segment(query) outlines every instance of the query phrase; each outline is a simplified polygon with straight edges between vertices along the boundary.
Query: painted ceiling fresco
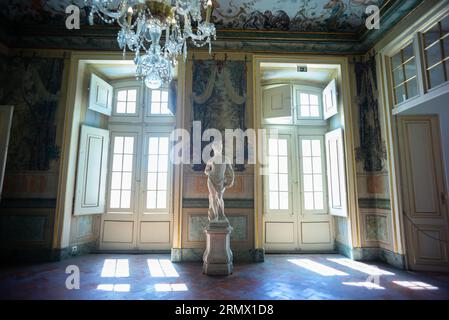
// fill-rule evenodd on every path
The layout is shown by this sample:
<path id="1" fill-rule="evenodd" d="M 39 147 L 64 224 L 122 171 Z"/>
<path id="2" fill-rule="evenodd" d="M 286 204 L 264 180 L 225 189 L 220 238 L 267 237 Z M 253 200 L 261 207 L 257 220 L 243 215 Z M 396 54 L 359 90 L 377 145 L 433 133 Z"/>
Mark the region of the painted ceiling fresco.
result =
<path id="1" fill-rule="evenodd" d="M 218 29 L 241 29 L 264 30 L 296 31 L 331 32 L 358 32 L 364 27 L 365 11 L 366 7 L 373 4 L 380 6 L 388 0 L 213 0 L 214 6 L 213 17 Z M 84 0 L 1 0 L 0 13 L 0 19 L 11 22 L 18 21 L 28 24 L 62 25 L 66 16 L 65 9 L 69 4 L 76 4 L 80 6 L 83 18 L 85 17 L 87 8 L 84 8 Z"/>

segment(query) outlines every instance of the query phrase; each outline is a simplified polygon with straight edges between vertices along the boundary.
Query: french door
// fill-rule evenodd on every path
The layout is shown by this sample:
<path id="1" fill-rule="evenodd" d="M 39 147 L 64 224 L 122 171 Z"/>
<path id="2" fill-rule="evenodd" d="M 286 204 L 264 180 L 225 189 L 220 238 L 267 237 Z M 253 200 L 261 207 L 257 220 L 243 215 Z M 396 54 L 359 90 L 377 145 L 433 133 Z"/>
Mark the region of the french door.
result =
<path id="1" fill-rule="evenodd" d="M 173 217 L 171 195 L 172 167 L 170 163 L 170 143 L 169 136 L 173 127 L 169 126 L 150 126 L 145 123 L 141 124 L 119 125 L 115 124 L 109 126 L 110 134 L 110 155 L 108 172 L 107 207 L 106 213 L 102 215 L 100 246 L 100 250 L 167 250 L 171 248 L 172 230 Z"/>
<path id="2" fill-rule="evenodd" d="M 265 153 L 268 166 L 265 172 L 263 181 L 264 197 L 264 239 L 266 252 L 293 251 L 325 251 L 333 249 L 333 236 L 332 219 L 328 213 L 326 188 L 327 182 L 325 171 L 324 132 L 322 129 L 306 129 L 292 126 L 292 127 L 278 129 L 278 137 L 268 137 L 267 146 Z"/>

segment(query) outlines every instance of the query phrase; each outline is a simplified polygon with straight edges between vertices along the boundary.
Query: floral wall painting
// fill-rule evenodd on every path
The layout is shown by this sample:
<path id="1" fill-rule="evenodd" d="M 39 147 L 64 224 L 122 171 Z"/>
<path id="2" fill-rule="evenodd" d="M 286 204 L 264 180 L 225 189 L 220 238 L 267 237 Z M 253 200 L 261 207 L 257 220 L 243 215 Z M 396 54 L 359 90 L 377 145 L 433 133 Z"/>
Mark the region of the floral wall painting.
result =
<path id="1" fill-rule="evenodd" d="M 356 150 L 357 156 L 357 161 L 363 162 L 363 167 L 366 172 L 379 172 L 383 170 L 385 166 L 386 154 L 386 148 L 382 138 L 379 112 L 378 97 L 376 78 L 376 68 L 375 57 L 371 56 L 364 61 L 356 62 L 355 67 L 358 103 L 359 107 L 359 121 L 360 147 Z"/>
<path id="2" fill-rule="evenodd" d="M 372 5 L 380 6 L 386 1 L 382 0 L 236 0 L 226 1 L 214 0 L 214 21 L 219 28 L 234 29 L 249 29 L 295 31 L 309 31 L 322 32 L 329 31 L 352 32 L 360 30 L 364 25 L 366 16 L 365 11 L 367 6 Z"/>
<path id="3" fill-rule="evenodd" d="M 383 5 L 387 0 L 213 0 L 214 8 L 212 15 L 212 19 L 219 29 L 250 29 L 292 31 L 311 31 L 318 32 L 323 31 L 356 32 L 363 28 L 366 15 L 365 10 L 368 5 Z M 78 5 L 81 9 L 82 24 L 87 24 L 88 9 L 83 0 L 35 0 L 31 1 L 13 0 L 4 0 L 0 10 L 0 18 L 7 20 L 12 18 L 32 24 L 44 24 L 63 25 L 66 17 L 65 8 L 70 4 Z M 96 22 L 101 23 L 100 19 Z"/>
<path id="4" fill-rule="evenodd" d="M 51 167 L 51 161 L 59 159 L 59 149 L 56 145 L 56 114 L 59 102 L 64 63 L 63 59 L 30 57 L 7 57 L 7 72 L 2 74 L 0 81 L 3 89 L 0 93 L 0 103 L 16 106 L 13 118 L 7 165 L 7 171 L 11 172 L 24 171 L 48 171 Z"/>
<path id="5" fill-rule="evenodd" d="M 202 133 L 207 129 L 216 129 L 220 131 L 224 140 L 225 134 L 225 129 L 237 129 L 246 130 L 245 123 L 246 93 L 246 61 L 231 61 L 226 59 L 224 60 L 193 60 L 192 98 L 193 114 L 193 121 L 200 121 Z M 193 170 L 198 171 L 204 170 L 204 164 L 193 164 Z M 244 165 L 234 165 L 236 171 L 244 171 Z M 201 151 L 210 142 L 202 142 Z M 247 155 L 247 147 L 245 153 Z"/>

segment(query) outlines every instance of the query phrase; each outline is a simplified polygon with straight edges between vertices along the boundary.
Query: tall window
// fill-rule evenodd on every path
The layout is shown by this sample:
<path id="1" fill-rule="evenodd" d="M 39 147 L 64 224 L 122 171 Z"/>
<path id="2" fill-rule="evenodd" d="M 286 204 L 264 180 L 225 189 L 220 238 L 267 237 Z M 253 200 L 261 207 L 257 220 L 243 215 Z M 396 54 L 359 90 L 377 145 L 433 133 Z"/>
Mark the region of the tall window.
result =
<path id="1" fill-rule="evenodd" d="M 436 24 L 429 30 L 423 34 L 424 49 L 425 57 L 425 62 L 427 77 L 427 85 L 429 89 L 435 87 L 444 82 L 449 80 L 449 16 Z"/>
<path id="2" fill-rule="evenodd" d="M 168 90 L 164 89 L 159 89 L 161 90 L 152 90 L 151 93 L 151 107 L 150 109 L 151 115 L 170 115 L 172 114 L 168 107 Z"/>
<path id="3" fill-rule="evenodd" d="M 288 154 L 288 140 L 280 138 L 279 139 L 271 138 L 269 140 L 269 150 L 268 154 L 269 168 L 269 209 L 274 210 L 289 210 L 289 177 Z"/>
<path id="4" fill-rule="evenodd" d="M 399 104 L 417 95 L 418 94 L 417 79 L 417 75 L 416 60 L 414 51 L 413 47 L 413 43 L 411 43 L 391 57 L 391 64 L 394 90 L 395 104 Z"/>
<path id="5" fill-rule="evenodd" d="M 120 136 L 115 136 L 113 144 L 112 167 L 110 201 L 110 208 L 117 209 L 127 209 L 131 208 L 131 201 L 132 179 L 134 155 L 134 137 Z"/>
<path id="6" fill-rule="evenodd" d="M 137 90 L 135 89 L 132 89 L 128 90 L 118 90 L 117 92 L 116 113 L 119 114 L 135 114 L 136 112 L 137 96 Z"/>
<path id="7" fill-rule="evenodd" d="M 147 209 L 165 209 L 168 207 L 167 202 L 168 177 L 169 147 L 169 137 L 150 137 L 148 140 L 148 156 L 147 179 Z"/>
<path id="8" fill-rule="evenodd" d="M 322 138 L 304 138 L 300 138 L 301 144 L 302 181 L 303 195 L 304 193 L 303 200 L 304 209 L 313 211 L 324 210 L 323 166 L 322 149 Z"/>

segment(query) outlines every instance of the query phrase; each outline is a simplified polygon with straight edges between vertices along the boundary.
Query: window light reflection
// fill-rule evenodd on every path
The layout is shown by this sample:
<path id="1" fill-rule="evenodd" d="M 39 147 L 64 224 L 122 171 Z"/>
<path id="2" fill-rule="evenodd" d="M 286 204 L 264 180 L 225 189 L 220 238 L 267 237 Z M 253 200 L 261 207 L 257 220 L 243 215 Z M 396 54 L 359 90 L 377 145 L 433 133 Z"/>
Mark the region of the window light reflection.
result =
<path id="1" fill-rule="evenodd" d="M 346 258 L 328 258 L 327 260 L 331 261 L 344 266 L 361 272 L 370 275 L 394 275 L 394 273 L 387 271 L 381 269 L 376 266 L 363 263 Z"/>
<path id="2" fill-rule="evenodd" d="M 344 272 L 338 270 L 316 262 L 309 259 L 289 259 L 288 261 L 299 266 L 319 274 L 323 276 L 347 276 L 348 274 Z"/>
<path id="3" fill-rule="evenodd" d="M 400 286 L 411 289 L 412 290 L 438 290 L 439 288 L 429 284 L 423 282 L 415 281 L 394 281 L 392 282 Z"/>
<path id="4" fill-rule="evenodd" d="M 174 267 L 171 261 L 167 259 L 148 259 L 147 262 L 151 277 L 179 277 L 178 273 Z"/>
<path id="5" fill-rule="evenodd" d="M 155 284 L 155 290 L 158 292 L 171 292 L 188 291 L 186 284 L 181 283 L 177 284 L 173 284 L 159 283 L 160 284 Z"/>
<path id="6" fill-rule="evenodd" d="M 101 275 L 101 277 L 117 277 L 115 278 L 129 277 L 129 264 L 128 259 L 105 259 L 102 270 Z"/>

